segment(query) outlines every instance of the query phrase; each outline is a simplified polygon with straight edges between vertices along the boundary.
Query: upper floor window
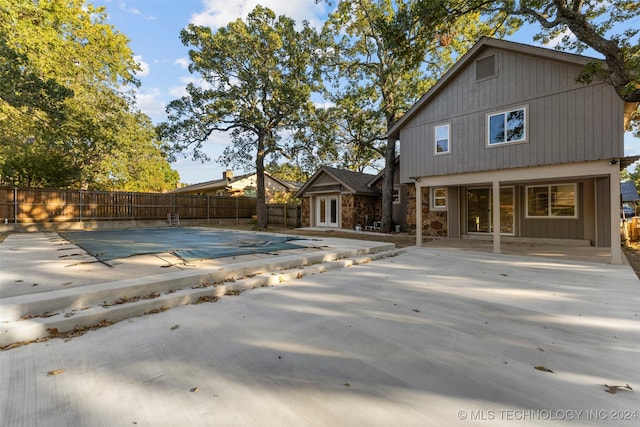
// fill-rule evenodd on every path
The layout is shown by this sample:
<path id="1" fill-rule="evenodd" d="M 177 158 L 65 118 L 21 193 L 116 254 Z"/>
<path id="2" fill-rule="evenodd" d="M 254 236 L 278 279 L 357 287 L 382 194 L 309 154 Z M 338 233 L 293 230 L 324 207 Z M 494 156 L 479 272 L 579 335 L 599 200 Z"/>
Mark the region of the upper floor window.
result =
<path id="1" fill-rule="evenodd" d="M 560 184 L 555 185 L 531 186 L 527 187 L 527 217 L 537 217 L 541 218 L 556 217 L 564 217 L 577 218 L 576 210 L 577 204 L 577 191 L 576 184 Z"/>
<path id="2" fill-rule="evenodd" d="M 526 140 L 526 107 L 516 109 L 488 115 L 488 146 L 492 146 L 501 144 L 517 142 L 522 142 Z"/>
<path id="3" fill-rule="evenodd" d="M 434 154 L 445 154 L 450 152 L 450 124 L 435 126 L 435 149 Z"/>

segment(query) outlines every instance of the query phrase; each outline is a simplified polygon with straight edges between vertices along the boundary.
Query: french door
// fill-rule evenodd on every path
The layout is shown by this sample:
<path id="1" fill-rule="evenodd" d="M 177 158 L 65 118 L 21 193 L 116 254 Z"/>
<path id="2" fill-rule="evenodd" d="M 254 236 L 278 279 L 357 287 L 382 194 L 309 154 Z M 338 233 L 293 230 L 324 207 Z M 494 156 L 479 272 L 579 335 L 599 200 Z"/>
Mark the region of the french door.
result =
<path id="1" fill-rule="evenodd" d="M 467 190 L 467 233 L 492 233 L 493 229 L 492 218 L 493 192 L 491 188 L 473 188 Z M 500 189 L 500 234 L 514 235 L 514 187 L 505 187 Z"/>
<path id="2" fill-rule="evenodd" d="M 323 227 L 338 227 L 338 196 L 321 196 L 317 198 L 316 209 L 316 219 L 317 217 L 316 225 Z"/>

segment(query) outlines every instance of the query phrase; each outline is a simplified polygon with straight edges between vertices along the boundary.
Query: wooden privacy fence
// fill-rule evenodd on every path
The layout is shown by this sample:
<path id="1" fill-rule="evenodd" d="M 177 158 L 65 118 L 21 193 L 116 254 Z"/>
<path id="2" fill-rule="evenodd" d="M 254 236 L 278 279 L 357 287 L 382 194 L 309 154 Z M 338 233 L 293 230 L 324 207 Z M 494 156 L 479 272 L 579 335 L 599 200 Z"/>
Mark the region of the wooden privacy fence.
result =
<path id="1" fill-rule="evenodd" d="M 0 220 L 6 223 L 69 222 L 78 221 L 157 220 L 166 220 L 169 215 L 177 215 L 181 219 L 235 219 L 250 218 L 256 214 L 256 198 L 197 195 L 181 195 L 154 193 L 110 192 L 66 190 L 0 188 Z"/>
<path id="2" fill-rule="evenodd" d="M 152 193 L 113 192 L 66 190 L 0 188 L 0 221 L 10 223 L 72 222 L 91 221 L 120 221 L 165 220 L 169 217 L 184 219 L 249 219 L 256 215 L 256 198 L 198 195 L 183 195 Z M 298 227 L 301 223 L 300 205 L 273 204 L 267 206 L 268 224 L 289 227 Z"/>
<path id="3" fill-rule="evenodd" d="M 301 227 L 301 205 L 275 204 L 269 204 L 267 207 L 268 225 L 280 225 L 286 228 L 291 227 Z"/>

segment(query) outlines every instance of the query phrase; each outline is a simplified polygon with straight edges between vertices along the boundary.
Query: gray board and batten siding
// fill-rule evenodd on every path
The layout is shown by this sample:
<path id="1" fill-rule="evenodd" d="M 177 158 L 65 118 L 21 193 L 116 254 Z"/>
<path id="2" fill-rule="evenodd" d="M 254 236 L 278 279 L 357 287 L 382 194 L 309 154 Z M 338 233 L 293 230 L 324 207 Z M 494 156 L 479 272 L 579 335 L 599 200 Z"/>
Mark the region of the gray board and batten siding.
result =
<path id="1" fill-rule="evenodd" d="M 487 45 L 477 51 L 449 76 L 445 82 L 425 95 L 398 130 L 402 149 L 401 182 L 413 182 L 410 177 L 439 175 L 618 158 L 623 156 L 624 104 L 609 84 L 595 81 L 588 85 L 575 81 L 588 58 L 572 55 L 566 57 L 576 62 L 563 62 L 557 52 L 546 53 L 547 49 L 536 48 L 519 51 Z M 487 147 L 487 115 L 497 112 L 526 107 L 526 141 Z M 434 126 L 450 123 L 450 153 L 434 155 Z M 494 57 L 495 72 L 490 77 L 476 78 L 476 61 Z"/>

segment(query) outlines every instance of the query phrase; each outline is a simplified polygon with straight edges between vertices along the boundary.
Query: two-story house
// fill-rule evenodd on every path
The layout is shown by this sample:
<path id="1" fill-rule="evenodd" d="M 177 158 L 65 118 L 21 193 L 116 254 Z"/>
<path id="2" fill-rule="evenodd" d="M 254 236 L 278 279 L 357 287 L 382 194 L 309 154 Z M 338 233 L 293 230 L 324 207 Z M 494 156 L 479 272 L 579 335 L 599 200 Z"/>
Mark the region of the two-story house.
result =
<path id="1" fill-rule="evenodd" d="M 610 85 L 598 80 L 586 85 L 575 81 L 585 65 L 597 59 L 490 38 L 481 38 L 388 132 L 401 141 L 400 180 L 405 183 L 412 183 L 409 208 L 409 227 L 415 227 L 418 246 L 424 236 L 460 237 L 491 236 L 495 253 L 500 253 L 502 236 L 550 241 L 562 240 L 565 244 L 584 243 L 600 247 L 611 247 L 611 263 L 621 263 L 619 207 L 620 203 L 619 171 L 637 158 L 625 158 L 623 145 L 625 121 L 636 106 L 624 103 Z"/>

